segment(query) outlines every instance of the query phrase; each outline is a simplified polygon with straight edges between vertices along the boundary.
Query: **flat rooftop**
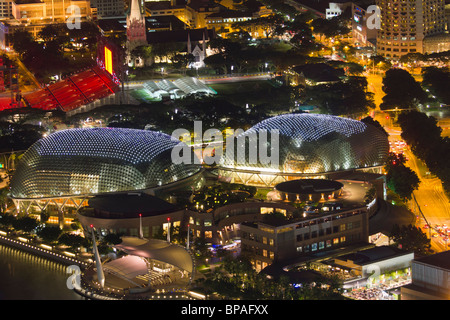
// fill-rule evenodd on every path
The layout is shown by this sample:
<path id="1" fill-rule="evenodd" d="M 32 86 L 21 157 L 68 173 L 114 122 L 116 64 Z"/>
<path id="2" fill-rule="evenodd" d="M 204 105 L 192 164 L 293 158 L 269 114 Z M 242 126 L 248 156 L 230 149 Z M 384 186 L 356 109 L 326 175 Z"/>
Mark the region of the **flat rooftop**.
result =
<path id="1" fill-rule="evenodd" d="M 283 182 L 275 186 L 277 191 L 288 193 L 301 194 L 307 194 L 325 192 L 329 192 L 337 190 L 343 188 L 343 184 L 337 181 L 321 179 L 297 179 L 299 180 L 294 180 Z"/>
<path id="2" fill-rule="evenodd" d="M 416 259 L 413 261 L 428 265 L 438 267 L 444 269 L 450 270 L 450 251 L 446 251 L 444 252 L 443 252 L 424 257 Z"/>

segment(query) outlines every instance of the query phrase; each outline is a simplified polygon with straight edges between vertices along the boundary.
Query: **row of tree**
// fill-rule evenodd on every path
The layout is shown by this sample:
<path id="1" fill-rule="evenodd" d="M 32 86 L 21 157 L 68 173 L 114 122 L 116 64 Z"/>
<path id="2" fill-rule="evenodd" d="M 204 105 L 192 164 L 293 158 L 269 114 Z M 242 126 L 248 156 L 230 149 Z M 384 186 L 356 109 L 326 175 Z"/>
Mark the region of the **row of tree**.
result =
<path id="1" fill-rule="evenodd" d="M 441 135 L 442 129 L 437 123 L 436 117 L 428 116 L 424 113 L 417 111 L 402 112 L 399 116 L 397 121 L 402 129 L 401 137 L 411 148 L 414 154 L 426 164 L 430 172 L 440 178 L 446 193 L 450 195 L 450 139 Z"/>

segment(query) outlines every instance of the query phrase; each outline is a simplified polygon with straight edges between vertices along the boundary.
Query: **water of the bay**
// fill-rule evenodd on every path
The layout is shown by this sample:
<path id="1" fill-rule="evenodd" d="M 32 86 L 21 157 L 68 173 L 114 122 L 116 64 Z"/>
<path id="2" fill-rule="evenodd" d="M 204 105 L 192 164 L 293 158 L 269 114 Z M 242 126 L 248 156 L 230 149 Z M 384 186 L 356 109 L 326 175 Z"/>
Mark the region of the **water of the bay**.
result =
<path id="1" fill-rule="evenodd" d="M 0 300 L 82 300 L 83 298 L 68 288 L 66 283 L 67 279 L 71 274 L 66 273 L 66 266 L 62 264 L 6 246 L 0 244 Z"/>

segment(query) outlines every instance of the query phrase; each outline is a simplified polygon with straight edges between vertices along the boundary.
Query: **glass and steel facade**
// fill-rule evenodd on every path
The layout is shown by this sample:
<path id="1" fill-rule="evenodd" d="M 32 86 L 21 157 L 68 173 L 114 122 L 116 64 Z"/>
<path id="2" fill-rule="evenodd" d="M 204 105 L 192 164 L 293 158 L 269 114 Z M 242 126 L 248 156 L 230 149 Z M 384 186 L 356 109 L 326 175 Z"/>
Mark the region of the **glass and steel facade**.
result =
<path id="1" fill-rule="evenodd" d="M 235 152 L 229 153 L 233 156 L 226 153 L 221 164 L 219 174 L 222 179 L 232 182 L 260 185 L 274 186 L 278 183 L 302 177 L 326 177 L 328 173 L 346 171 L 355 169 L 372 168 L 383 166 L 388 155 L 389 149 L 388 138 L 382 131 L 377 128 L 359 121 L 330 115 L 312 114 L 302 113 L 304 114 L 288 114 L 277 116 L 264 120 L 243 133 L 236 135 L 235 146 Z M 259 160 L 255 162 L 251 154 L 252 150 L 259 156 L 263 154 L 271 155 L 270 150 L 278 153 L 277 167 L 272 163 L 263 163 Z M 271 140 L 271 136 L 276 129 L 278 133 L 278 140 Z M 256 136 L 257 145 L 251 145 Z M 239 148 L 244 148 L 245 152 L 239 152 Z M 267 134 L 262 136 L 262 132 Z"/>
<path id="2" fill-rule="evenodd" d="M 171 159 L 172 148 L 181 142 L 166 134 L 147 130 L 142 130 L 118 128 L 87 128 L 63 130 L 52 134 L 38 141 L 26 151 L 19 163 L 11 182 L 10 196 L 14 199 L 28 199 L 51 198 L 86 195 L 91 195 L 114 192 L 141 190 L 156 188 L 190 177 L 202 169 L 197 165 L 174 164 Z"/>

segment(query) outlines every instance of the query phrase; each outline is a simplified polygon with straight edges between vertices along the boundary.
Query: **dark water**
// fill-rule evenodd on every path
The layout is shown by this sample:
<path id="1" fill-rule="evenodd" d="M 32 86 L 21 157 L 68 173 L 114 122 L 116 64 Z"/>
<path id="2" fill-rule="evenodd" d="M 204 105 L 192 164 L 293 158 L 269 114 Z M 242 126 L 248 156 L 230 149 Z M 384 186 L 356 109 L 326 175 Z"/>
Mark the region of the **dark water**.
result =
<path id="1" fill-rule="evenodd" d="M 0 245 L 0 300 L 80 300 L 84 299 L 68 288 L 66 284 L 66 281 L 70 274 L 66 272 L 66 266 L 4 245 Z"/>

